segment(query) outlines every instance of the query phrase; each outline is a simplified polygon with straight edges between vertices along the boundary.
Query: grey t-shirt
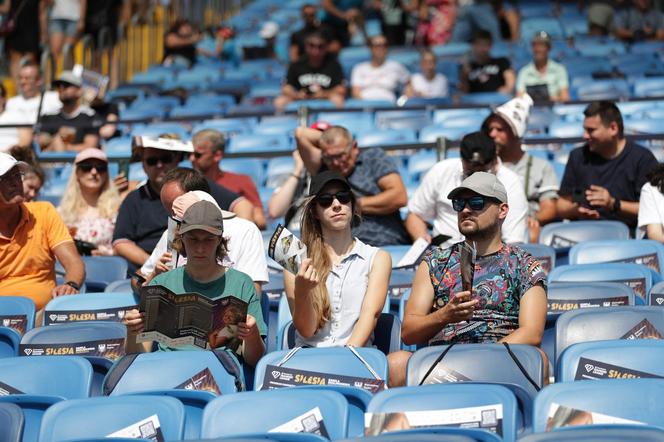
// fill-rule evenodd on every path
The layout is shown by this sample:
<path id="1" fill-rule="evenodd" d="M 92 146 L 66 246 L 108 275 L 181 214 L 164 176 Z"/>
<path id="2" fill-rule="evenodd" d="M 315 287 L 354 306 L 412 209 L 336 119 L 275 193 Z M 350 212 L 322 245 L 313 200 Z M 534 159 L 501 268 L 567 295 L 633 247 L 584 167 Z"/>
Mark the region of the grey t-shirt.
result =
<path id="1" fill-rule="evenodd" d="M 526 153 L 522 157 L 516 164 L 505 162 L 502 164 L 517 174 L 521 179 L 525 187 L 529 206 L 529 216 L 532 216 L 539 211 L 539 203 L 541 199 L 557 199 L 559 189 L 558 180 L 554 170 L 550 163 L 543 159 L 538 157 L 532 156 Z"/>

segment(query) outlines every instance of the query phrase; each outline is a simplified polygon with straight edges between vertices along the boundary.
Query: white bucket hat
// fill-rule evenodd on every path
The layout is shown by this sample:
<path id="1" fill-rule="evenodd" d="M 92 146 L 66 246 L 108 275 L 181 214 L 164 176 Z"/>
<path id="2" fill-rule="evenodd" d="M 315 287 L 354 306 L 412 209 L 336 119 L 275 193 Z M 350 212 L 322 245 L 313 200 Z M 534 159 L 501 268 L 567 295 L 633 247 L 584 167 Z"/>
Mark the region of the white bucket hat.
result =
<path id="1" fill-rule="evenodd" d="M 523 138 L 527 128 L 527 124 L 531 108 L 533 105 L 533 100 L 528 94 L 524 94 L 507 102 L 502 105 L 497 107 L 489 117 L 496 115 L 502 118 L 510 127 L 514 134 L 519 138 Z"/>

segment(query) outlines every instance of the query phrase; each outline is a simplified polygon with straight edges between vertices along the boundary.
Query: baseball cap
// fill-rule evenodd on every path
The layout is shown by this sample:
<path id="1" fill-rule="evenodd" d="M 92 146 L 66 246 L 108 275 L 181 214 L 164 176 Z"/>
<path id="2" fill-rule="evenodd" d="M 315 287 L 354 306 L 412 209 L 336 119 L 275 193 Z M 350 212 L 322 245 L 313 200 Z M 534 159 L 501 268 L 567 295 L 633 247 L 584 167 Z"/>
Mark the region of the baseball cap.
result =
<path id="1" fill-rule="evenodd" d="M 259 36 L 264 39 L 267 39 L 275 37 L 279 31 L 279 25 L 275 22 L 269 21 L 264 23 L 261 28 L 259 32 Z"/>
<path id="2" fill-rule="evenodd" d="M 223 232 L 223 218 L 220 209 L 214 204 L 208 201 L 198 201 L 191 205 L 185 212 L 180 226 L 179 233 L 183 234 L 193 230 L 203 230 L 217 236 L 221 236 Z"/>
<path id="3" fill-rule="evenodd" d="M 6 174 L 15 167 L 17 166 L 24 171 L 30 170 L 30 166 L 25 162 L 16 160 L 15 158 L 8 154 L 4 153 L 0 153 L 0 178 Z"/>
<path id="4" fill-rule="evenodd" d="M 533 100 L 527 93 L 519 97 L 510 100 L 502 105 L 497 107 L 491 115 L 485 120 L 484 124 L 488 123 L 491 118 L 497 116 L 504 120 L 509 126 L 515 136 L 522 139 L 526 131 L 530 110 L 533 104 Z"/>
<path id="5" fill-rule="evenodd" d="M 74 164 L 78 164 L 84 161 L 91 159 L 96 159 L 108 163 L 108 159 L 105 153 L 101 149 L 97 148 L 86 148 L 77 154 L 75 158 Z"/>
<path id="6" fill-rule="evenodd" d="M 315 129 L 322 132 L 328 129 L 333 126 L 330 123 L 320 120 L 311 124 L 310 127 L 311 129 Z"/>
<path id="7" fill-rule="evenodd" d="M 460 149 L 460 154 L 463 159 L 470 162 L 474 165 L 486 165 L 495 159 L 496 155 L 496 149 L 494 141 L 489 136 L 483 132 L 473 132 L 464 136 L 461 142 Z"/>
<path id="8" fill-rule="evenodd" d="M 550 47 L 551 43 L 551 38 L 549 34 L 545 31 L 542 30 L 537 32 L 532 36 L 531 43 L 539 42 L 548 44 Z"/>
<path id="9" fill-rule="evenodd" d="M 53 82 L 53 86 L 56 87 L 60 84 L 64 84 L 71 85 L 78 87 L 82 87 L 82 81 L 81 77 L 75 74 L 71 70 L 67 70 L 62 72 L 58 78 Z"/>
<path id="10" fill-rule="evenodd" d="M 177 219 L 182 219 L 188 208 L 195 203 L 201 201 L 207 201 L 213 204 L 218 208 L 219 208 L 218 204 L 212 195 L 206 192 L 196 190 L 198 191 L 191 191 L 184 194 L 174 200 L 172 208 L 174 214 Z M 236 217 L 235 213 L 220 209 L 224 220 L 230 219 Z"/>
<path id="11" fill-rule="evenodd" d="M 507 193 L 505 188 L 496 175 L 485 172 L 476 172 L 463 180 L 462 184 L 450 192 L 447 197 L 451 200 L 465 190 L 471 191 L 483 196 L 497 199 L 498 200 L 503 203 L 507 203 Z"/>
<path id="12" fill-rule="evenodd" d="M 348 182 L 345 177 L 338 172 L 329 170 L 320 173 L 314 176 L 311 181 L 310 186 L 309 192 L 309 196 L 313 196 L 318 194 L 328 183 L 336 181 L 340 183 L 350 190 L 350 186 Z"/>

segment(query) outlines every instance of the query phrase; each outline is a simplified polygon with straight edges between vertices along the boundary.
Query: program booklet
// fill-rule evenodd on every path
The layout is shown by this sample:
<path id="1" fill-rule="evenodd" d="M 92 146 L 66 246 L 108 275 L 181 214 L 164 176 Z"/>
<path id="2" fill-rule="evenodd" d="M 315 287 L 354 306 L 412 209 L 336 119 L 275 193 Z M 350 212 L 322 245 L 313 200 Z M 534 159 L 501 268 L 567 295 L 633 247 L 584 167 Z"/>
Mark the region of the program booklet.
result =
<path id="1" fill-rule="evenodd" d="M 461 246 L 460 266 L 460 270 L 462 282 L 462 291 L 472 291 L 472 288 L 474 276 L 474 271 L 476 256 L 476 250 L 464 241 Z"/>
<path id="2" fill-rule="evenodd" d="M 167 232 L 167 251 L 171 253 L 171 258 L 169 266 L 171 270 L 177 267 L 179 257 L 179 253 L 174 249 L 173 244 L 175 236 L 181 222 L 170 216 L 168 217 Z"/>
<path id="3" fill-rule="evenodd" d="M 319 435 L 326 438 L 330 438 L 323 421 L 322 413 L 318 407 L 316 407 L 291 420 L 268 431 L 268 433 L 311 433 Z"/>
<path id="4" fill-rule="evenodd" d="M 415 270 L 419 264 L 422 258 L 428 249 L 430 245 L 428 241 L 423 238 L 418 238 L 396 264 L 395 268 L 402 269 L 410 269 Z"/>
<path id="5" fill-rule="evenodd" d="M 164 442 L 165 438 L 161 430 L 158 415 L 155 414 L 149 417 L 108 435 L 108 438 L 146 439 L 148 439 L 154 442 Z"/>
<path id="6" fill-rule="evenodd" d="M 549 410 L 546 427 L 546 432 L 564 427 L 588 425 L 603 424 L 644 424 L 641 422 L 612 416 L 585 410 L 577 409 L 554 403 L 552 403 Z"/>
<path id="7" fill-rule="evenodd" d="M 237 336 L 237 324 L 246 320 L 248 304 L 244 301 L 234 296 L 228 296 L 215 299 L 208 298 L 198 293 L 175 294 L 165 287 L 158 285 L 142 287 L 140 291 L 140 301 L 139 310 L 145 313 L 145 331 L 137 335 L 137 342 L 155 341 L 167 346 L 172 347 L 191 345 L 206 349 L 224 346 L 236 352 L 242 341 Z"/>
<path id="8" fill-rule="evenodd" d="M 305 245 L 291 232 L 279 223 L 271 238 L 268 247 L 268 256 L 277 262 L 286 270 L 293 274 L 297 274 L 301 265 L 303 260 L 307 257 L 307 250 Z"/>

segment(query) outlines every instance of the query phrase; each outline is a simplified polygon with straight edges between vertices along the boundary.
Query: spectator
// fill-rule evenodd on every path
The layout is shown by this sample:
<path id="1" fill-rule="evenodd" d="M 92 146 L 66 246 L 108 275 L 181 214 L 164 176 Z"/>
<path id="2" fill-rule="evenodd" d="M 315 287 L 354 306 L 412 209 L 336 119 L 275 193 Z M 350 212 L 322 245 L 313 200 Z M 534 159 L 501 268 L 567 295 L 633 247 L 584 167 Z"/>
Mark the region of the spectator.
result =
<path id="1" fill-rule="evenodd" d="M 360 150 L 349 131 L 341 126 L 334 126 L 322 132 L 315 129 L 299 127 L 296 131 L 295 136 L 298 149 L 307 170 L 313 176 L 325 170 L 337 171 L 347 179 L 357 197 L 357 204 L 363 219 L 362 224 L 353 230 L 353 235 L 365 243 L 378 247 L 385 245 L 406 244 L 410 242 L 399 213 L 399 209 L 407 204 L 407 196 L 405 187 L 394 161 L 378 148 Z"/>
<path id="2" fill-rule="evenodd" d="M 203 39 L 203 35 L 186 19 L 180 18 L 173 23 L 166 34 L 164 40 L 164 58 L 163 63 L 166 65 L 183 64 L 190 68 L 196 61 L 197 52 L 196 45 L 199 41 Z"/>
<path id="3" fill-rule="evenodd" d="M 369 61 L 360 63 L 353 67 L 351 75 L 352 97 L 367 100 L 378 100 L 395 101 L 399 87 L 404 86 L 408 83 L 410 75 L 409 71 L 400 63 L 392 60 L 387 60 L 388 46 L 386 38 L 381 35 L 371 37 L 369 46 L 371 51 L 371 60 Z"/>
<path id="4" fill-rule="evenodd" d="M 363 18 L 361 9 L 363 5 L 363 0 L 321 0 L 321 5 L 324 11 L 324 15 L 321 22 L 326 25 L 336 33 L 333 39 L 339 41 L 342 47 L 346 47 L 350 45 L 351 41 L 351 36 L 350 27 L 359 25 L 363 26 Z"/>
<path id="5" fill-rule="evenodd" d="M 88 0 L 86 5 L 85 14 L 85 33 L 92 37 L 96 47 L 101 43 L 97 41 L 101 30 L 107 27 L 110 31 L 111 43 L 115 44 L 118 36 L 116 31 L 120 22 L 127 24 L 131 17 L 131 0 Z"/>
<path id="6" fill-rule="evenodd" d="M 323 34 L 319 31 L 312 31 L 305 39 L 305 56 L 298 61 L 290 64 L 287 74 L 286 81 L 282 88 L 282 94 L 274 100 L 276 109 L 283 110 L 289 102 L 308 99 L 327 99 L 337 107 L 343 107 L 346 91 L 342 67 L 336 59 L 327 53 L 328 42 Z"/>
<path id="7" fill-rule="evenodd" d="M 202 172 L 208 179 L 225 188 L 245 198 L 252 204 L 250 219 L 261 229 L 266 228 L 266 221 L 260 197 L 255 184 L 250 176 L 220 170 L 225 148 L 225 138 L 222 132 L 211 129 L 207 129 L 197 132 L 193 137 L 193 146 L 194 152 L 190 154 L 190 159 L 194 168 Z"/>
<path id="8" fill-rule="evenodd" d="M 613 25 L 615 35 L 620 39 L 630 42 L 634 42 L 648 40 L 664 40 L 664 16 L 661 10 L 653 7 L 651 0 L 633 0 L 631 7 L 625 9 L 619 12 L 615 16 Z"/>
<path id="9" fill-rule="evenodd" d="M 651 151 L 625 139 L 623 121 L 620 111 L 614 103 L 606 101 L 600 101 L 589 104 L 584 111 L 585 118 L 583 123 L 585 144 L 570 153 L 559 191 L 560 197 L 557 202 L 558 217 L 573 219 L 606 219 L 622 221 L 632 229 L 636 228 L 639 209 L 640 192 L 647 179 L 648 174 L 659 164 Z"/>
<path id="10" fill-rule="evenodd" d="M 142 162 L 144 170 L 148 178 L 147 182 L 129 193 L 123 201 L 120 207 L 113 236 L 113 247 L 115 254 L 122 256 L 130 263 L 130 271 L 143 265 L 155 247 L 162 233 L 167 227 L 168 213 L 160 201 L 160 193 L 168 172 L 176 168 L 178 163 L 182 160 L 184 153 L 191 153 L 193 150 L 190 144 L 171 141 L 167 143 L 160 143 L 158 148 L 139 146 L 137 150 Z M 227 210 L 233 210 L 240 196 L 209 181 L 211 193 L 222 209 Z"/>
<path id="11" fill-rule="evenodd" d="M 488 31 L 479 31 L 473 36 L 472 43 L 472 50 L 469 58 L 463 64 L 460 71 L 460 87 L 462 91 L 467 93 L 484 92 L 497 92 L 511 95 L 513 91 L 515 82 L 515 75 L 514 71 L 511 67 L 509 59 L 502 57 L 491 57 L 492 37 Z"/>
<path id="12" fill-rule="evenodd" d="M 518 43 L 520 39 L 520 33 L 521 17 L 516 5 L 511 2 L 507 5 L 505 1 L 501 0 L 493 0 L 491 3 L 499 22 L 500 29 L 502 38 L 507 41 L 510 41 L 514 43 Z"/>
<path id="13" fill-rule="evenodd" d="M 24 167 L 23 176 L 24 202 L 31 202 L 37 198 L 41 189 L 45 182 L 45 173 L 36 157 L 34 152 L 30 146 L 13 146 L 8 153 L 18 161 L 26 163 L 28 167 Z"/>
<path id="14" fill-rule="evenodd" d="M 2 0 L 0 7 L 0 14 L 4 15 L 5 24 L 4 47 L 9 63 L 9 70 L 10 76 L 17 84 L 19 65 L 25 57 L 30 63 L 35 63 L 39 60 L 40 43 L 46 40 L 45 3 L 41 0 Z"/>
<path id="15" fill-rule="evenodd" d="M 80 151 L 86 148 L 99 146 L 99 135 L 94 123 L 94 111 L 90 108 L 81 104 L 80 100 L 82 96 L 82 81 L 80 77 L 75 75 L 70 71 L 64 71 L 54 83 L 62 103 L 62 110 L 57 114 L 43 116 L 42 121 L 42 131 L 39 136 L 39 143 L 43 150 L 58 151 Z"/>
<path id="16" fill-rule="evenodd" d="M 77 155 L 74 162 L 75 171 L 71 174 L 61 200 L 58 210 L 63 220 L 76 240 L 92 244 L 97 247 L 89 252 L 93 255 L 113 255 L 112 242 L 113 233 L 120 203 L 120 195 L 109 177 L 108 166 L 108 158 L 102 150 L 97 148 L 87 148 Z"/>
<path id="17" fill-rule="evenodd" d="M 39 66 L 33 63 L 25 63 L 19 70 L 18 78 L 19 94 L 9 99 L 6 105 L 6 112 L 11 113 L 17 123 L 26 124 L 34 124 L 37 120 L 37 114 L 40 106 L 41 94 L 41 89 L 44 85 Z M 44 91 L 40 114 L 42 115 L 57 114 L 62 109 L 62 104 L 56 91 Z"/>
<path id="18" fill-rule="evenodd" d="M 308 35 L 315 31 L 319 32 L 323 35 L 324 39 L 328 41 L 328 53 L 336 57 L 341 47 L 340 42 L 334 38 L 334 30 L 330 29 L 327 25 L 321 23 L 318 19 L 318 5 L 307 3 L 301 7 L 301 15 L 305 25 L 300 29 L 292 33 L 290 38 L 289 59 L 291 63 L 298 61 L 305 53 L 305 40 Z"/>
<path id="19" fill-rule="evenodd" d="M 52 297 L 78 293 L 85 276 L 85 269 L 67 229 L 53 206 L 47 202 L 38 202 L 24 203 L 22 173 L 26 165 L 7 154 L 0 152 L 0 296 L 24 296 L 33 300 L 37 309 L 41 311 Z M 64 284 L 56 285 L 55 265 L 56 259 L 61 263 L 65 271 Z"/>
<path id="20" fill-rule="evenodd" d="M 88 0 L 46 0 L 52 6 L 49 15 L 48 25 L 49 35 L 49 44 L 51 51 L 57 59 L 60 55 L 65 44 L 74 45 L 79 35 L 83 33 L 85 26 L 85 18 Z"/>
<path id="21" fill-rule="evenodd" d="M 445 44 L 450 40 L 454 26 L 457 9 L 456 2 L 452 0 L 412 0 L 411 5 L 408 9 L 411 11 L 417 11 L 418 19 L 415 37 L 415 41 L 417 45 L 427 47 Z"/>
<path id="22" fill-rule="evenodd" d="M 649 181 L 645 183 L 641 190 L 639 204 L 637 237 L 642 238 L 644 237 L 664 243 L 664 165 L 660 164 L 652 170 L 648 177 Z"/>
<path id="23" fill-rule="evenodd" d="M 465 178 L 480 171 L 493 173 L 510 190 L 508 194 L 510 209 L 502 229 L 503 241 L 507 243 L 525 242 L 527 238 L 527 227 L 526 222 L 528 205 L 523 186 L 517 174 L 502 165 L 496 155 L 496 144 L 487 134 L 474 132 L 463 137 L 460 148 L 460 158 L 442 160 L 431 168 L 424 177 L 407 205 L 409 213 L 406 220 L 406 227 L 412 239 L 424 238 L 436 245 L 447 247 L 464 239 L 457 226 L 456 212 L 453 207 L 452 202 L 446 195 L 461 184 Z M 433 219 L 433 237 L 428 233 L 427 222 Z"/>
<path id="24" fill-rule="evenodd" d="M 246 320 L 238 324 L 237 336 L 243 343 L 238 349 L 232 349 L 242 357 L 242 361 L 254 367 L 265 352 L 264 338 L 268 332 L 262 316 L 260 300 L 249 277 L 245 274 L 231 268 L 227 268 L 219 263 L 227 256 L 228 244 L 223 237 L 223 221 L 220 209 L 209 201 L 199 201 L 190 206 L 185 213 L 174 243 L 177 250 L 188 258 L 186 265 L 164 273 L 152 280 L 150 285 L 162 285 L 177 295 L 189 293 L 192 289 L 204 296 L 213 299 L 235 296 L 249 304 Z M 126 313 L 124 321 L 128 328 L 128 342 L 135 342 L 135 335 L 143 331 L 144 323 L 143 314 L 135 309 Z M 201 348 L 193 346 L 169 347 L 157 342 L 157 351 L 194 350 Z M 209 336 L 209 342 L 212 348 L 217 347 L 214 336 Z M 148 342 L 143 348 L 148 352 L 152 345 Z"/>
<path id="25" fill-rule="evenodd" d="M 483 131 L 489 135 L 495 142 L 497 151 L 503 165 L 516 173 L 522 181 L 528 201 L 528 227 L 530 235 L 530 242 L 537 243 L 539 236 L 540 226 L 556 220 L 556 203 L 558 187 L 558 180 L 554 170 L 550 163 L 544 159 L 533 156 L 523 150 L 521 142 L 526 131 L 528 119 L 533 100 L 525 93 L 523 96 L 514 99 L 497 108 L 483 123 Z"/>
<path id="26" fill-rule="evenodd" d="M 310 177 L 305 168 L 301 156 L 296 149 L 292 154 L 294 163 L 293 170 L 279 186 L 274 191 L 268 203 L 268 214 L 271 219 L 276 219 L 284 216 L 284 224 L 290 231 L 299 228 L 307 190 L 309 186 Z"/>
<path id="27" fill-rule="evenodd" d="M 306 245 L 308 258 L 304 259 L 297 275 L 284 271 L 284 286 L 296 331 L 295 338 L 297 346 L 325 347 L 332 346 L 371 346 L 376 323 L 385 302 L 391 270 L 391 257 L 387 252 L 365 244 L 351 234 L 351 225 L 359 220 L 358 206 L 349 183 L 342 175 L 334 171 L 325 171 L 315 176 L 312 181 L 302 221 L 302 241 Z"/>
<path id="28" fill-rule="evenodd" d="M 269 280 L 262 236 L 256 226 L 251 222 L 238 217 L 234 213 L 222 210 L 224 221 L 224 237 L 229 244 L 227 265 L 250 276 L 254 283 L 257 293 L 261 293 L 261 285 Z M 175 169 L 175 172 L 168 173 L 163 190 L 162 204 L 173 217 L 179 221 L 188 207 L 195 202 L 205 200 L 218 204 L 208 192 L 209 188 L 203 175 L 193 169 Z M 155 276 L 169 270 L 173 257 L 168 249 L 168 231 L 165 230 L 150 257 L 140 269 L 140 274 L 144 276 L 147 282 L 151 281 Z M 180 256 L 177 263 L 178 268 L 186 262 L 186 258 Z"/>
<path id="29" fill-rule="evenodd" d="M 493 41 L 500 41 L 501 37 L 500 28 L 497 16 L 492 6 L 493 0 L 467 0 L 462 3 L 457 12 L 452 37 L 452 42 L 468 42 L 474 33 L 480 30 L 486 30 L 491 34 Z"/>
<path id="30" fill-rule="evenodd" d="M 375 0 L 373 3 L 374 8 L 378 9 L 380 15 L 381 31 L 386 38 L 390 46 L 403 46 L 406 44 L 407 14 L 411 8 L 408 1 L 398 0 Z"/>
<path id="31" fill-rule="evenodd" d="M 527 92 L 534 98 L 536 102 L 546 99 L 556 102 L 562 102 L 569 101 L 569 96 L 568 75 L 565 66 L 548 58 L 551 47 L 551 40 L 549 35 L 545 31 L 540 31 L 533 36 L 532 43 L 533 61 L 520 69 L 517 78 L 516 87 L 517 95 L 522 95 Z M 546 96 L 542 96 L 538 97 L 534 91 L 530 93 L 529 87 L 536 87 L 542 85 L 546 85 Z"/>
<path id="32" fill-rule="evenodd" d="M 466 179 L 447 195 L 458 215 L 458 229 L 466 238 L 466 244 L 475 248 L 474 274 L 471 291 L 462 289 L 461 264 L 461 242 L 445 249 L 434 248 L 426 253 L 416 272 L 410 297 L 406 305 L 401 336 L 406 345 L 498 342 L 539 346 L 543 336 L 547 309 L 546 276 L 540 263 L 519 246 L 504 244 L 501 228 L 509 212 L 507 191 L 496 175 L 478 171 Z M 412 353 L 401 351 L 388 355 L 390 386 L 405 385 L 405 367 Z"/>
<path id="33" fill-rule="evenodd" d="M 606 36 L 613 27 L 613 23 L 616 7 L 622 9 L 627 0 L 589 0 L 587 8 L 587 12 L 588 34 L 598 36 Z M 581 1 L 579 6 L 583 6 Z"/>
<path id="34" fill-rule="evenodd" d="M 276 59 L 277 57 L 275 50 L 276 38 L 280 29 L 278 23 L 271 21 L 269 21 L 264 23 L 258 33 L 259 37 L 263 39 L 263 44 L 258 46 L 243 46 L 243 56 L 245 60 L 260 59 Z"/>
<path id="35" fill-rule="evenodd" d="M 435 98 L 448 96 L 448 82 L 446 77 L 442 74 L 436 72 L 436 55 L 431 51 L 426 49 L 421 52 L 420 63 L 421 73 L 417 73 L 413 74 L 410 81 L 405 88 L 405 95 L 410 98 L 414 97 Z"/>

